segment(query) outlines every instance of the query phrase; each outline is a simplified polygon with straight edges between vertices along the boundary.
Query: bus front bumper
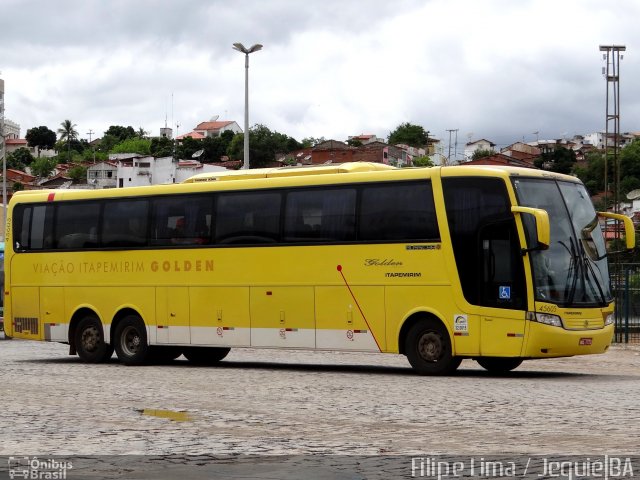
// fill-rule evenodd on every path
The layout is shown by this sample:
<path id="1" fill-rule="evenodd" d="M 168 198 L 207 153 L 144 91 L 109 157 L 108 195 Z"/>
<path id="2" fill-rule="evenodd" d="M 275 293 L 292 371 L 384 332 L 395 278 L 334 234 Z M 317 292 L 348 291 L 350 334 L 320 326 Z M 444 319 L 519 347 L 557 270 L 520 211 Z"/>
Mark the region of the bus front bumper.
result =
<path id="1" fill-rule="evenodd" d="M 530 358 L 545 358 L 592 354 L 600 354 L 606 352 L 612 342 L 614 331 L 614 325 L 610 324 L 598 329 L 582 330 L 569 330 L 562 328 L 531 321 L 529 325 L 528 341 L 524 347 L 522 356 Z"/>

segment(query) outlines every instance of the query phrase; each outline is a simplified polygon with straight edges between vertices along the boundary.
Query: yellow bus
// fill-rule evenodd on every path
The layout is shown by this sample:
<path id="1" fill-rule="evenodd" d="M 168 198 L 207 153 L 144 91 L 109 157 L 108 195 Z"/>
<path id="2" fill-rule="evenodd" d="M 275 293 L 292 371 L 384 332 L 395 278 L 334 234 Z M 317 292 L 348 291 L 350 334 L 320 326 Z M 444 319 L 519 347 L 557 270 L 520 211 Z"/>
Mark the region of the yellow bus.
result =
<path id="1" fill-rule="evenodd" d="M 576 178 L 529 169 L 469 166 L 399 169 L 377 164 L 355 163 L 341 165 L 226 172 L 196 176 L 181 184 L 89 191 L 71 190 L 16 192 L 10 203 L 7 217 L 5 308 L 6 334 L 13 337 L 66 343 L 84 362 L 103 362 L 115 352 L 122 363 L 129 365 L 176 358 L 182 354 L 192 362 L 210 364 L 223 360 L 231 348 L 247 347 L 402 353 L 419 374 L 449 374 L 467 357 L 490 371 L 502 372 L 514 369 L 524 360 L 606 352 L 612 339 L 614 309 L 604 240 L 596 213 L 584 186 Z M 624 223 L 628 249 L 634 245 L 633 224 L 622 215 L 604 214 Z"/>

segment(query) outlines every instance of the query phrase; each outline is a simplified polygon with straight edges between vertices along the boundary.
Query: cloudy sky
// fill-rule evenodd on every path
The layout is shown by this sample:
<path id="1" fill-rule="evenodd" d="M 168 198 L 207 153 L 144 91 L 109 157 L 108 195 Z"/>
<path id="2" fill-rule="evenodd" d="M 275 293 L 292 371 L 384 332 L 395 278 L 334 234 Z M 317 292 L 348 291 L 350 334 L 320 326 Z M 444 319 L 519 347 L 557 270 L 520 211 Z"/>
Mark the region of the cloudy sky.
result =
<path id="1" fill-rule="evenodd" d="M 560 138 L 604 129 L 606 84 L 599 44 L 623 44 L 628 48 L 621 63 L 621 130 L 640 132 L 640 0 L 375 0 L 202 0 L 198 2 L 159 0 L 0 0 L 0 78 L 5 79 L 5 116 L 21 125 L 23 136 L 30 127 L 45 125 L 56 131 L 62 121 L 70 118 L 83 138 L 100 136 L 111 125 L 131 125 L 157 135 L 166 122 L 181 134 L 214 116 L 244 124 L 244 56 L 231 48 L 234 42 L 264 44 L 263 50 L 250 55 L 250 125 L 258 123 L 296 138 L 321 137 L 344 140 L 350 135 L 373 133 L 385 138 L 401 122 L 417 123 L 448 144 L 448 129 L 458 129 L 458 143 L 485 138 L 501 145 L 524 139 Z"/>

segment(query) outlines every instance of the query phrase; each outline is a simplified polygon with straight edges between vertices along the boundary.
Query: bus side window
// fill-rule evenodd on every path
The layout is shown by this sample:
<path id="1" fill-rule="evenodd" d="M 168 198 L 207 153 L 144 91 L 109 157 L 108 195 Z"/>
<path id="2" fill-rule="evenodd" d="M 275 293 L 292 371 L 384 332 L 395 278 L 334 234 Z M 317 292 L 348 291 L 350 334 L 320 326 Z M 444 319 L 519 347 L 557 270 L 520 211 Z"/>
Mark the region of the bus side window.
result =
<path id="1" fill-rule="evenodd" d="M 49 249 L 53 247 L 52 231 L 53 213 L 53 206 L 49 205 L 36 205 L 27 206 L 19 205 L 14 211 L 14 244 L 16 251 L 24 251 Z"/>
<path id="2" fill-rule="evenodd" d="M 252 244 L 275 243 L 279 241 L 280 231 L 280 206 L 282 202 L 282 194 L 278 192 L 257 192 L 224 193 L 218 194 L 215 216 L 215 242 L 221 244 Z"/>
<path id="3" fill-rule="evenodd" d="M 55 248 L 77 250 L 75 249 L 94 248 L 98 246 L 97 238 L 98 222 L 100 216 L 101 202 L 69 202 L 56 205 Z"/>
<path id="4" fill-rule="evenodd" d="M 428 180 L 420 182 L 396 182 L 388 184 L 380 184 L 364 185 L 362 192 L 358 240 L 366 241 L 403 240 L 423 240 L 438 241 L 440 237 L 437 222 L 431 184 Z"/>
<path id="5" fill-rule="evenodd" d="M 285 214 L 285 225 L 284 242 L 308 242 L 319 241 L 326 242 L 349 241 L 355 240 L 355 219 L 356 191 L 354 187 L 339 187 L 325 190 L 303 189 L 290 191 L 287 195 Z"/>
<path id="6" fill-rule="evenodd" d="M 211 244 L 210 220 L 213 212 L 213 196 L 209 195 L 183 195 L 185 196 L 157 197 L 153 202 L 153 211 L 150 244 L 156 246 L 201 245 Z"/>
<path id="7" fill-rule="evenodd" d="M 134 247 L 145 246 L 147 243 L 147 229 L 148 207 L 149 202 L 145 199 L 139 200 L 121 200 L 109 201 L 105 203 L 103 215 L 102 236 L 101 246 L 109 248 L 112 247 Z"/>

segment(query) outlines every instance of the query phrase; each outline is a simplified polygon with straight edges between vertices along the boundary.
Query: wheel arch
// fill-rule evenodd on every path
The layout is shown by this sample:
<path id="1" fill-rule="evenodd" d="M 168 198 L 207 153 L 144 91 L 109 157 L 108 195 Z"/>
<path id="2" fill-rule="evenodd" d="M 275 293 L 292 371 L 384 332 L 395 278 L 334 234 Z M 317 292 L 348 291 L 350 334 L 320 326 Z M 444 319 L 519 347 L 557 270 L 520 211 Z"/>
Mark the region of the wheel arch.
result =
<path id="1" fill-rule="evenodd" d="M 438 322 L 445 328 L 449 335 L 452 348 L 454 348 L 454 342 L 451 335 L 451 331 L 445 320 L 438 314 L 432 311 L 425 309 L 419 309 L 421 310 L 416 310 L 410 313 L 402 323 L 398 336 L 398 346 L 400 354 L 406 354 L 405 347 L 407 335 L 411 328 L 416 324 L 425 321 L 429 321 L 429 320 Z"/>

